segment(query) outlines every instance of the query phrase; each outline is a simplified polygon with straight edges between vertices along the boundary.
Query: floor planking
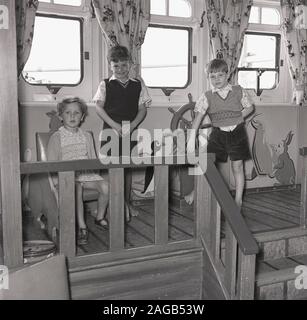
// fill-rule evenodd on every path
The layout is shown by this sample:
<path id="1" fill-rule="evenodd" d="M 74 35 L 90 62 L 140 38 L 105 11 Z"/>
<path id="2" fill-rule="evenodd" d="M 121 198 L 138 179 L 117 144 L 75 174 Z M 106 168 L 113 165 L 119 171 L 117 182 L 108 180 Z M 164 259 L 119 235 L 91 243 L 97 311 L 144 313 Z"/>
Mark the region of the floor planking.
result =
<path id="1" fill-rule="evenodd" d="M 277 230 L 298 226 L 299 221 L 300 199 L 300 191 L 293 189 L 288 189 L 284 190 L 276 190 L 267 192 L 247 193 L 244 198 L 242 212 L 249 228 L 254 233 Z M 154 244 L 154 201 L 147 201 L 138 204 L 139 215 L 132 218 L 130 222 L 125 224 L 125 248 L 141 247 Z M 194 216 L 192 206 L 185 205 L 180 208 L 172 206 L 169 210 L 169 241 L 180 241 L 194 238 Z M 97 227 L 94 223 L 94 219 L 89 213 L 87 216 L 87 223 L 89 230 L 89 240 L 87 244 L 77 246 L 77 255 L 84 255 L 94 253 L 109 251 L 109 233 L 108 229 L 102 229 Z M 24 240 L 28 240 L 47 239 L 45 232 L 41 230 L 29 213 L 24 219 L 24 230 L 23 234 Z"/>

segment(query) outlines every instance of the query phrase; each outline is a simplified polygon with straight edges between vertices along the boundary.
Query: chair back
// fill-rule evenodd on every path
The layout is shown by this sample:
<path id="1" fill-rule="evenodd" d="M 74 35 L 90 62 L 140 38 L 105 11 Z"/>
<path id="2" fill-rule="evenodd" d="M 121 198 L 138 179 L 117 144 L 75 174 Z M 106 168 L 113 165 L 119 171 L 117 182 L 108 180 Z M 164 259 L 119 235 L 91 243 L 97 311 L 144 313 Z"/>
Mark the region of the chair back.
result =
<path id="1" fill-rule="evenodd" d="M 47 148 L 49 140 L 51 136 L 54 132 L 37 132 L 36 135 L 36 141 L 37 157 L 37 161 L 47 161 Z M 91 131 L 86 131 L 90 133 L 93 139 L 94 142 L 93 132 Z M 95 143 L 94 146 L 95 148 Z"/>
<path id="2" fill-rule="evenodd" d="M 49 140 L 51 136 L 54 132 L 37 132 L 36 135 L 36 145 L 37 157 L 37 161 L 47 161 L 47 148 Z"/>

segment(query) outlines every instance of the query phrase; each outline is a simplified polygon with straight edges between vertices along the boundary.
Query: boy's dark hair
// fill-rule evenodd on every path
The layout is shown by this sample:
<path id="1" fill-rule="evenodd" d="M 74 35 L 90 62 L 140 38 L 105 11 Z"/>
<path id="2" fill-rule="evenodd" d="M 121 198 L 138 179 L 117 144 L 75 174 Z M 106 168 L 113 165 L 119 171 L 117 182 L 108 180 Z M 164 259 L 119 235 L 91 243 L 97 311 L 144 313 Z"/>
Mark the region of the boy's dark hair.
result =
<path id="1" fill-rule="evenodd" d="M 108 59 L 109 63 L 111 62 L 128 61 L 126 60 L 131 61 L 131 56 L 129 50 L 124 46 L 119 46 L 119 45 L 110 48 L 108 54 Z"/>
<path id="2" fill-rule="evenodd" d="M 210 61 L 207 67 L 207 71 L 208 75 L 210 73 L 223 72 L 228 73 L 228 67 L 227 62 L 223 59 L 212 59 L 214 60 Z"/>
<path id="3" fill-rule="evenodd" d="M 85 102 L 85 101 L 78 97 L 70 97 L 62 100 L 57 106 L 58 114 L 60 115 L 64 112 L 66 105 L 70 104 L 71 103 L 76 103 L 78 104 L 83 115 L 86 116 L 88 111 L 88 108 L 86 103 Z"/>

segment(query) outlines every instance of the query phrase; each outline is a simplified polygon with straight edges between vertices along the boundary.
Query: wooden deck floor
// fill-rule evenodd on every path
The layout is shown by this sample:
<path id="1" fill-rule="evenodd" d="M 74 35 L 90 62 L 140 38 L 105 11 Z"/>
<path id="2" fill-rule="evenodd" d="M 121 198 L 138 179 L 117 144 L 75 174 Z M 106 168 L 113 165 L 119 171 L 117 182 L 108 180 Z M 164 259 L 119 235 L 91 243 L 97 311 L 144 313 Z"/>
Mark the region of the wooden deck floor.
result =
<path id="1" fill-rule="evenodd" d="M 300 198 L 300 191 L 297 189 L 288 189 L 275 191 L 251 193 L 246 194 L 243 202 L 242 211 L 250 230 L 254 233 L 277 230 L 292 227 L 298 226 L 299 220 Z M 147 200 L 137 206 L 140 213 L 137 217 L 133 217 L 130 222 L 125 224 L 125 244 L 126 248 L 139 247 L 154 244 L 154 205 L 153 201 Z M 194 237 L 194 220 L 193 207 L 188 205 L 180 206 L 172 206 L 169 213 L 169 241 L 177 241 L 190 239 Z M 101 252 L 105 252 L 109 250 L 109 233 L 108 229 L 102 230 L 95 225 L 93 217 L 87 214 L 87 223 L 89 230 L 89 239 L 88 244 L 77 247 L 77 255 L 81 255 Z M 25 224 L 24 233 L 24 240 L 41 239 L 46 239 L 46 235 L 38 227 L 33 225 L 30 218 L 24 219 Z"/>

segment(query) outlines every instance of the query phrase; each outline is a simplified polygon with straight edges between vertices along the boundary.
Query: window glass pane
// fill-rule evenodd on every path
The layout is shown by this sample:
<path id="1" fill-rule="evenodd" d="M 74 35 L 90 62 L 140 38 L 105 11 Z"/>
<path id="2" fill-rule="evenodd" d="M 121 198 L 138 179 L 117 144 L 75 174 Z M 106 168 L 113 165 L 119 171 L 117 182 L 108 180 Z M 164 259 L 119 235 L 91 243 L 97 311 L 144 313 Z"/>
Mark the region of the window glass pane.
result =
<path id="1" fill-rule="evenodd" d="M 249 23 L 260 23 L 260 8 L 258 7 L 252 6 L 249 20 Z"/>
<path id="2" fill-rule="evenodd" d="M 80 21 L 68 19 L 37 16 L 35 23 L 34 37 L 30 56 L 24 69 L 23 74 L 25 80 L 32 84 L 78 84 L 81 78 L 80 39 Z"/>
<path id="3" fill-rule="evenodd" d="M 188 83 L 189 39 L 189 32 L 185 29 L 175 29 L 167 28 L 149 27 L 147 31 L 144 43 L 142 46 L 142 76 L 147 86 L 154 87 L 183 87 Z"/>
<path id="4" fill-rule="evenodd" d="M 187 1 L 183 0 L 169 0 L 169 14 L 170 16 L 185 17 L 191 17 L 191 7 L 189 3 Z"/>
<path id="5" fill-rule="evenodd" d="M 81 6 L 82 2 L 82 0 L 52 0 L 54 1 L 50 0 L 41 0 L 38 2 L 45 2 L 49 3 L 60 4 L 74 6 Z"/>
<path id="6" fill-rule="evenodd" d="M 260 89 L 270 89 L 274 88 L 276 83 L 277 83 L 277 72 L 273 71 L 266 71 L 261 75 L 260 80 Z"/>
<path id="7" fill-rule="evenodd" d="M 242 86 L 244 88 L 251 89 L 255 89 L 256 91 L 257 85 L 257 72 L 255 71 L 245 71 L 239 70 L 238 75 L 238 84 Z"/>
<path id="8" fill-rule="evenodd" d="M 151 14 L 164 15 L 166 15 L 166 0 L 151 0 L 150 6 L 151 4 L 150 10 Z"/>
<path id="9" fill-rule="evenodd" d="M 264 35 L 246 34 L 244 39 L 244 43 L 241 58 L 239 63 L 239 67 L 252 68 L 262 67 L 265 68 L 275 68 L 276 64 L 276 36 Z"/>
<path id="10" fill-rule="evenodd" d="M 276 9 L 270 8 L 262 8 L 262 14 L 261 23 L 264 24 L 276 25 L 280 25 L 280 17 L 279 13 Z"/>

